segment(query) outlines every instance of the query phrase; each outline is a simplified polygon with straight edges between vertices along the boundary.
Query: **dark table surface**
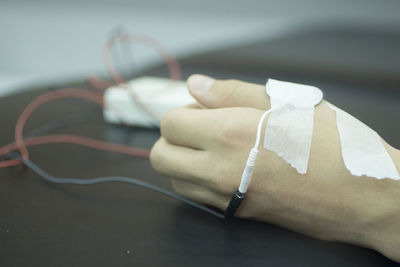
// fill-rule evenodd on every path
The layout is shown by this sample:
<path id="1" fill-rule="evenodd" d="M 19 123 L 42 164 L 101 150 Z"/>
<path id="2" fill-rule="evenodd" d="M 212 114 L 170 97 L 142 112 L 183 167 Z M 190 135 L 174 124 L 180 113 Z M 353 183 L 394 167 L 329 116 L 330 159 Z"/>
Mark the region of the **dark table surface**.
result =
<path id="1" fill-rule="evenodd" d="M 398 266 L 394 263 L 373 250 L 346 244 L 317 240 L 270 224 L 251 221 L 237 220 L 227 223 L 177 201 L 135 186 L 117 183 L 87 186 L 55 185 L 44 181 L 31 171 L 20 167 L 0 169 L 0 266 L 235 266 Z M 400 147 L 398 116 L 400 112 L 400 93 L 392 89 L 399 84 L 377 86 L 378 82 L 363 84 L 357 77 L 357 81 L 312 72 L 297 72 L 291 67 L 275 69 L 266 63 L 263 70 L 257 62 L 257 69 L 239 67 L 231 62 L 224 64 L 212 64 L 212 57 L 226 53 L 231 59 L 244 47 L 207 54 L 210 61 L 208 65 L 204 63 L 204 54 L 182 60 L 185 77 L 192 72 L 206 73 L 222 78 L 238 78 L 256 82 L 264 82 L 268 77 L 315 84 L 324 90 L 325 98 L 355 115 L 376 130 L 390 143 L 396 147 Z M 153 171 L 148 160 L 71 145 L 56 144 L 29 148 L 31 160 L 53 175 L 65 177 L 92 177 L 112 175 L 130 176 L 170 189 L 168 178 Z M 100 108 L 77 100 L 65 100 L 45 105 L 35 113 L 26 126 L 28 132 L 50 121 L 74 114 L 82 114 L 86 119 L 53 131 L 53 133 L 72 133 L 112 142 L 149 148 L 159 136 L 159 132 L 155 130 L 108 125 L 103 121 Z M 0 144 L 11 142 L 16 119 L 25 105 L 37 94 L 63 86 L 57 85 L 0 99 Z M 162 65 L 146 71 L 154 75 L 163 75 Z M 262 42 L 259 47 L 267 47 Z"/>

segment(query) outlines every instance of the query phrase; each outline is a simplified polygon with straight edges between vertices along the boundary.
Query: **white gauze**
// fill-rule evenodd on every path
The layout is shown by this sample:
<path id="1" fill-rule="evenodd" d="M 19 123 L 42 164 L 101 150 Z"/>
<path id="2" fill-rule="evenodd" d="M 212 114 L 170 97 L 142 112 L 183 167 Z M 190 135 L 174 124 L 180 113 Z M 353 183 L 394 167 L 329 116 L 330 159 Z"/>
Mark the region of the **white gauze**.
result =
<path id="1" fill-rule="evenodd" d="M 389 178 L 397 180 L 400 179 L 400 177 L 392 159 L 385 148 L 383 144 L 382 140 L 378 134 L 370 128 L 354 117 L 340 109 L 330 104 L 328 104 L 330 108 L 336 112 L 337 125 L 340 138 L 342 154 L 345 165 L 352 175 L 359 176 L 365 175 L 369 177 L 373 177 L 378 179 Z"/>
<path id="2" fill-rule="evenodd" d="M 314 118 L 314 107 L 322 100 L 323 94 L 318 88 L 311 86 L 280 81 L 269 79 L 266 85 L 266 93 L 270 96 L 271 104 L 271 109 L 274 109 L 269 116 L 264 138 L 264 148 L 272 151 L 276 153 L 300 173 L 304 175 L 307 171 L 313 132 Z"/>

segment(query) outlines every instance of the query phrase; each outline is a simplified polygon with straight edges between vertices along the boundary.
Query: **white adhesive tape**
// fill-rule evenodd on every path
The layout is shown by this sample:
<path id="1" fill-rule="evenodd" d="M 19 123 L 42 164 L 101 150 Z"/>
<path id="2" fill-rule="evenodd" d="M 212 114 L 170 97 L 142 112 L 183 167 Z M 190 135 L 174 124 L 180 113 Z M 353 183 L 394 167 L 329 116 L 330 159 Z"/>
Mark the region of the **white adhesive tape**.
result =
<path id="1" fill-rule="evenodd" d="M 321 90 L 316 87 L 307 85 L 300 84 L 269 79 L 266 84 L 266 91 L 273 101 L 284 103 L 297 107 L 302 108 L 313 107 L 319 104 L 323 98 L 323 94 Z"/>
<path id="2" fill-rule="evenodd" d="M 264 148 L 272 151 L 276 153 L 300 173 L 304 175 L 307 171 L 313 131 L 314 119 L 314 106 L 321 102 L 323 96 L 322 91 L 315 87 L 311 86 L 280 81 L 269 79 L 266 85 L 266 91 L 271 100 L 271 109 L 277 109 L 272 111 L 269 117 L 266 129 L 264 143 Z"/>
<path id="3" fill-rule="evenodd" d="M 105 108 L 103 113 L 106 121 L 110 123 L 131 125 L 145 127 L 158 127 L 160 123 L 161 118 L 171 109 L 196 102 L 189 93 L 185 82 L 181 81 L 176 81 L 172 82 L 169 79 L 153 77 L 142 77 L 129 81 L 126 87 L 122 87 L 114 86 L 107 89 L 104 95 Z M 144 110 L 143 106 L 147 108 Z"/>
<path id="4" fill-rule="evenodd" d="M 381 138 L 377 133 L 354 117 L 342 110 L 330 104 L 328 104 L 330 108 L 336 112 L 337 125 L 340 138 L 343 159 L 346 167 L 352 175 L 359 176 L 363 176 L 363 175 L 379 179 L 388 178 L 398 180 L 400 177 L 392 159 L 384 146 Z"/>

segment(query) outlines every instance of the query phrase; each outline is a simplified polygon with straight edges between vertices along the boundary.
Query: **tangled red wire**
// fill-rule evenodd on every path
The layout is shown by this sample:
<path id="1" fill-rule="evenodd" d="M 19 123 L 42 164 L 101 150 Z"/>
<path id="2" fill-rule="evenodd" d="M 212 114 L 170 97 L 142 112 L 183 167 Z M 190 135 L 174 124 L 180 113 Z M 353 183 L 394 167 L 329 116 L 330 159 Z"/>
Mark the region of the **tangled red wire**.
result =
<path id="1" fill-rule="evenodd" d="M 103 106 L 103 95 L 93 92 L 76 88 L 68 88 L 42 94 L 29 103 L 18 118 L 15 129 L 15 141 L 9 144 L 0 147 L 0 157 L 14 150 L 19 150 L 23 159 L 29 160 L 29 153 L 26 147 L 44 144 L 61 143 L 66 143 L 80 145 L 97 149 L 121 153 L 134 156 L 145 157 L 149 157 L 149 150 L 105 142 L 75 135 L 64 134 L 40 136 L 23 139 L 23 130 L 27 121 L 34 111 L 44 104 L 52 101 L 69 98 L 80 98 L 94 103 Z M 167 49 L 155 40 L 146 36 L 136 35 L 124 34 L 112 37 L 106 44 L 103 50 L 103 61 L 114 83 L 100 79 L 94 76 L 87 77 L 92 86 L 98 89 L 105 89 L 116 84 L 121 87 L 129 89 L 129 86 L 125 84 L 126 80 L 119 73 L 114 66 L 111 59 L 110 52 L 113 46 L 118 42 L 138 42 L 154 48 L 161 55 L 167 66 L 172 80 L 181 80 L 181 70 L 177 61 Z M 21 163 L 18 159 L 0 161 L 0 168 L 8 167 L 17 165 Z M 137 96 L 133 94 L 133 98 L 137 99 Z"/>

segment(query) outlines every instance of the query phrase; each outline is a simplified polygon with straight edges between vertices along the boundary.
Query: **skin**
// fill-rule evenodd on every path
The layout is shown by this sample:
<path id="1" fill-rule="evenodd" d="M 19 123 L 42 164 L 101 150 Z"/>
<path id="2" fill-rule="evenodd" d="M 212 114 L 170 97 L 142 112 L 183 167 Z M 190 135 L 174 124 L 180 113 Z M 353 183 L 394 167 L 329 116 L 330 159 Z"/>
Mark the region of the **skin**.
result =
<path id="1" fill-rule="evenodd" d="M 326 102 L 322 102 L 315 108 L 314 130 L 307 174 L 302 175 L 274 153 L 265 149 L 260 149 L 252 179 L 245 199 L 236 214 L 237 217 L 273 223 L 320 239 L 350 243 L 375 249 L 393 260 L 400 262 L 400 181 L 352 176 L 343 163 L 335 113 L 328 106 Z M 172 110 L 166 114 L 161 123 L 161 136 L 152 149 L 150 159 L 155 170 L 171 177 L 174 189 L 180 194 L 198 202 L 214 206 L 222 210 L 226 208 L 233 193 L 237 190 L 242 172 L 250 150 L 254 144 L 258 121 L 264 111 L 271 106 L 264 90 L 264 86 L 233 80 L 220 81 L 194 74 L 188 80 L 189 91 L 199 103 Z M 400 171 L 400 151 L 384 142 L 385 147 L 395 163 Z M 203 81 L 203 85 L 209 90 L 196 90 L 200 81 Z"/>

